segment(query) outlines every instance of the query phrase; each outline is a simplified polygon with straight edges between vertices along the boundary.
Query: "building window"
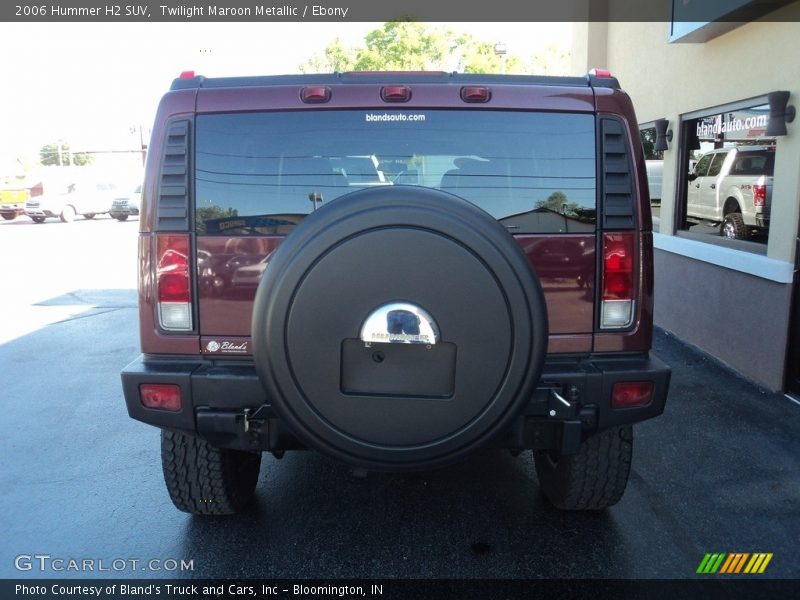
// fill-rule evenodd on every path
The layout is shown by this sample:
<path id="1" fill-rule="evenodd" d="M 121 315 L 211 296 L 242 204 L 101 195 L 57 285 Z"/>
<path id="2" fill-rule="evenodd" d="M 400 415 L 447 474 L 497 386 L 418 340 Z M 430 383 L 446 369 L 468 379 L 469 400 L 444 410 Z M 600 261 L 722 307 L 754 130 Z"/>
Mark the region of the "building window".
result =
<path id="1" fill-rule="evenodd" d="M 640 133 L 643 150 L 645 155 L 648 185 L 649 190 L 653 225 L 653 230 L 657 232 L 660 231 L 660 215 L 662 199 L 663 177 L 663 151 L 655 151 L 656 129 L 652 123 L 640 125 Z"/>
<path id="2" fill-rule="evenodd" d="M 740 103 L 683 117 L 681 125 L 683 141 L 679 157 L 680 173 L 677 200 L 678 229 L 683 235 L 711 243 L 724 245 L 742 250 L 765 254 L 768 239 L 776 147 L 775 139 L 765 136 L 770 106 L 757 101 L 752 103 Z"/>

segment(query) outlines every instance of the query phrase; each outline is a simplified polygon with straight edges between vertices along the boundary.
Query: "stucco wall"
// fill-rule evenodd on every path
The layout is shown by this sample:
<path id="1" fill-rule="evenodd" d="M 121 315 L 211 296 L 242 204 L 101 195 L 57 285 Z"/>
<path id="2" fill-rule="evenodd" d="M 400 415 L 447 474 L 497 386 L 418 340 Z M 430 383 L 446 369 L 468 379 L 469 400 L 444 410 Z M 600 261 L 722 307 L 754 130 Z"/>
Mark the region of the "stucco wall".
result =
<path id="1" fill-rule="evenodd" d="M 761 97 L 775 90 L 791 91 L 789 103 L 800 108 L 800 1 L 767 15 L 769 19 L 746 24 L 704 43 L 668 43 L 669 23 L 576 23 L 573 34 L 586 38 L 573 51 L 573 70 L 577 75 L 596 65 L 609 68 L 632 98 L 640 124 L 667 117 L 675 135 L 665 156 L 660 228 L 661 234 L 674 234 L 675 197 L 678 173 L 679 121 L 682 115 L 740 101 Z M 730 255 L 725 262 L 733 268 L 726 268 L 682 255 L 680 251 L 656 250 L 656 323 L 712 354 L 773 390 L 782 388 L 791 299 L 792 284 L 738 271 L 736 265 L 743 252 L 724 248 Z M 800 214 L 800 117 L 787 126 L 789 135 L 778 138 L 769 241 L 766 255 L 782 264 L 791 274 Z M 620 0 L 608 0 L 611 7 Z"/>
<path id="2" fill-rule="evenodd" d="M 737 370 L 772 390 L 782 389 L 788 331 L 788 317 L 783 308 L 789 305 L 792 285 L 777 283 L 668 252 L 655 250 L 655 317 L 658 325 L 717 357 Z"/>
<path id="3" fill-rule="evenodd" d="M 665 153 L 661 233 L 672 233 L 674 229 L 674 202 L 677 168 L 678 120 L 682 114 L 765 95 L 771 91 L 786 90 L 791 92 L 789 104 L 800 104 L 800 1 L 771 14 L 769 18 L 787 20 L 752 22 L 704 43 L 668 43 L 669 23 L 607 23 L 607 65 L 633 99 L 640 123 L 668 117 L 675 133 L 670 152 Z M 789 135 L 778 138 L 772 211 L 772 223 L 767 255 L 778 260 L 793 262 L 800 205 L 800 118 L 788 125 Z"/>

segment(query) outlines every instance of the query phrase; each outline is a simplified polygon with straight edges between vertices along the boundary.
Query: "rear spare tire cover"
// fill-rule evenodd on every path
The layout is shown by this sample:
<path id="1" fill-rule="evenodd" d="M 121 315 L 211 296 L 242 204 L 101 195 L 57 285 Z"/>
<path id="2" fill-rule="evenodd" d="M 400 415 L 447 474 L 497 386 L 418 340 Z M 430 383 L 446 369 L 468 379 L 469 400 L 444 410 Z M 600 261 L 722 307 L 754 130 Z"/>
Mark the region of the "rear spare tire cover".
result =
<path id="1" fill-rule="evenodd" d="M 416 470 L 440 466 L 463 459 L 504 432 L 525 407 L 539 379 L 548 338 L 546 306 L 537 277 L 512 236 L 490 215 L 459 197 L 426 188 L 392 186 L 349 193 L 312 213 L 285 239 L 270 260 L 255 297 L 252 327 L 253 351 L 257 373 L 279 416 L 304 443 L 340 461 L 375 470 Z"/>

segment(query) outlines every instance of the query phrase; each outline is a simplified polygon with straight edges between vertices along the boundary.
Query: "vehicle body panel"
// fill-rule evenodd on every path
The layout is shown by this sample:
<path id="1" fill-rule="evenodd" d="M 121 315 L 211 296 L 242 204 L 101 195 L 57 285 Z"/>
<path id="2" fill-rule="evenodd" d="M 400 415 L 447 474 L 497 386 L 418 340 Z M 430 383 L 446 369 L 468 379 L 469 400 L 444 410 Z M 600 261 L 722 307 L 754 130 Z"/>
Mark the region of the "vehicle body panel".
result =
<path id="1" fill-rule="evenodd" d="M 647 242 L 638 249 L 643 275 L 636 299 L 636 322 L 626 331 L 597 332 L 595 310 L 596 244 L 587 249 L 587 236 L 574 234 L 562 236 L 546 234 L 517 237 L 525 253 L 540 275 L 546 296 L 551 323 L 550 352 L 645 352 L 650 348 L 652 320 L 652 254 L 645 256 Z M 260 238 L 257 252 L 227 253 L 233 238 L 197 235 L 195 256 L 197 299 L 196 331 L 185 334 L 166 334 L 156 325 L 154 300 L 144 285 L 141 289 L 140 316 L 142 348 L 145 353 L 199 353 L 201 349 L 200 331 L 205 336 L 223 334 L 237 338 L 249 338 L 254 282 L 266 266 L 265 257 L 279 244 L 280 238 Z M 232 88 L 218 87 L 171 91 L 162 98 L 156 124 L 177 118 L 192 119 L 194 115 L 221 112 L 277 110 L 320 110 L 320 106 L 305 104 L 300 100 L 301 85 Z M 569 111 L 623 116 L 627 124 L 637 122 L 628 94 L 613 89 L 502 84 L 491 84 L 491 103 L 464 106 L 476 110 L 520 109 Z M 380 99 L 380 85 L 348 83 L 330 86 L 331 99 L 324 109 L 357 108 L 393 109 Z M 396 107 L 404 110 L 422 108 L 452 108 L 459 100 L 460 85 L 434 83 L 415 83 L 410 101 Z M 636 222 L 641 231 L 648 232 L 652 229 L 647 191 L 646 168 L 639 138 L 626 124 L 626 135 L 635 163 Z M 148 177 L 144 183 L 140 229 L 143 233 L 155 230 L 152 198 L 158 191 L 158 177 Z M 157 126 L 153 132 L 146 170 L 149 174 L 158 173 L 161 150 L 165 142 L 165 128 Z M 209 286 L 208 265 L 226 282 L 216 292 Z M 149 257 L 154 251 L 151 236 L 143 236 L 143 256 Z M 553 259 L 559 255 L 564 264 L 560 273 L 554 270 Z M 145 269 L 149 259 L 141 261 Z"/>
<path id="2" fill-rule="evenodd" d="M 258 237 L 197 236 L 199 296 L 199 328 L 203 336 L 250 338 L 252 307 L 257 285 L 267 265 L 268 255 L 278 247 L 284 236 Z M 557 348 L 567 343 L 560 338 L 570 336 L 570 352 L 579 347 L 587 353 L 591 348 L 586 342 L 590 339 L 594 321 L 595 273 L 595 234 L 559 236 L 542 234 L 515 236 L 538 275 L 547 301 L 552 342 Z M 251 276 L 244 278 L 241 272 L 252 272 Z M 584 334 L 578 339 L 574 338 L 578 334 Z"/>

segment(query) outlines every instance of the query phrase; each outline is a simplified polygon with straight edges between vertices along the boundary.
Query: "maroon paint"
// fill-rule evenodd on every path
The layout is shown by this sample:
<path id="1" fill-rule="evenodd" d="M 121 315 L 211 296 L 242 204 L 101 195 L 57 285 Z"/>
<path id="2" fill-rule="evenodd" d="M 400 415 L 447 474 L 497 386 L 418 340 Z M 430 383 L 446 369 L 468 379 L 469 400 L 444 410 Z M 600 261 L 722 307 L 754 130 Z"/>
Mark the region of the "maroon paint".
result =
<path id="1" fill-rule="evenodd" d="M 646 351 L 650 349 L 653 293 L 651 222 L 644 161 L 638 133 L 628 129 L 627 133 L 636 163 L 639 204 L 637 218 L 643 232 L 638 267 L 644 269 L 637 299 L 637 324 L 631 333 L 595 333 L 593 349 L 595 269 L 595 235 L 518 235 L 519 243 L 539 275 L 548 305 L 551 332 L 549 352 L 581 352 Z M 412 83 L 412 101 L 403 104 L 403 109 L 464 107 L 479 110 L 520 109 L 623 114 L 629 123 L 637 123 L 628 95 L 610 89 L 543 86 L 492 85 L 492 100 L 485 104 L 464 104 L 459 97 L 461 85 Z M 240 110 L 320 110 L 320 106 L 304 104 L 300 99 L 301 86 L 276 86 L 271 88 L 197 89 L 172 91 L 162 99 L 156 123 L 163 123 L 169 118 L 192 118 L 194 113 Z M 145 182 L 140 220 L 140 314 L 142 351 L 146 353 L 195 354 L 200 352 L 199 334 L 162 334 L 155 323 L 155 299 L 150 296 L 153 248 L 150 234 L 154 229 L 154 214 L 146 208 L 153 205 L 159 181 L 154 177 Z M 215 294 L 203 286 L 202 273 L 196 272 L 199 311 L 195 317 L 204 336 L 249 337 L 254 287 L 221 287 Z M 324 106 L 331 109 L 371 107 L 393 108 L 379 99 L 381 84 L 333 84 L 331 101 Z M 241 238 L 202 236 L 197 238 L 197 256 L 206 251 L 210 260 L 230 270 L 236 267 L 225 255 Z M 147 161 L 147 173 L 157 173 L 165 141 L 165 130 L 155 128 Z M 275 249 L 280 242 L 280 237 L 250 238 L 256 246 L 245 261 L 256 263 Z"/>
<path id="2" fill-rule="evenodd" d="M 594 112 L 594 96 L 591 88 L 518 85 L 489 86 L 492 91 L 491 101 L 482 104 L 466 103 L 460 98 L 461 84 L 411 84 L 412 92 L 411 100 L 401 105 L 383 102 L 380 97 L 381 84 L 367 84 L 344 84 L 331 86 L 331 100 L 323 105 L 303 103 L 300 99 L 301 86 L 277 86 L 228 89 L 224 88 L 201 88 L 197 96 L 197 113 L 273 110 L 303 110 L 377 108 L 389 109 L 454 108 L 485 110 L 509 109 L 514 110 L 553 110 L 573 112 Z"/>
<path id="3" fill-rule="evenodd" d="M 589 350 L 594 317 L 595 261 L 595 234 L 565 235 L 538 234 L 516 236 L 522 249 L 537 272 L 547 300 L 552 349 L 571 348 L 566 352 Z M 241 270 L 252 271 L 265 264 L 262 260 L 280 244 L 281 236 L 257 237 L 197 236 L 197 254 L 203 258 L 196 274 L 198 280 L 200 330 L 205 340 L 207 336 L 245 337 L 250 335 L 253 300 L 257 281 L 251 281 L 249 277 L 237 277 Z M 587 334 L 575 339 L 574 334 Z"/>

